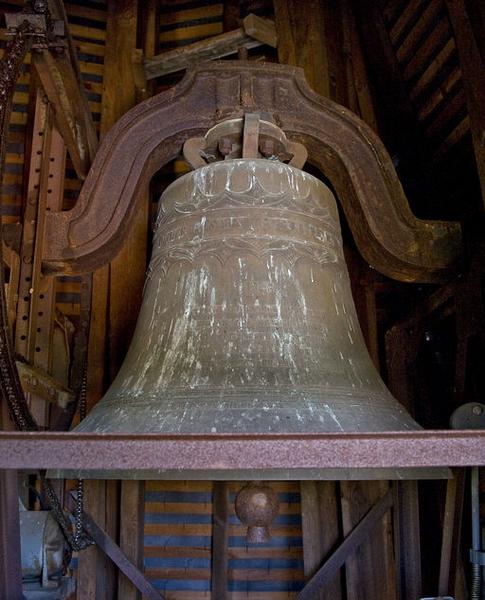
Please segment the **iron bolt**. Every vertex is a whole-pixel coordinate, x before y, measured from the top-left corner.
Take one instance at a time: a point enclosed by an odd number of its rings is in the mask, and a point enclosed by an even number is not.
[[[232,143],[230,139],[228,138],[221,138],[219,141],[218,146],[219,151],[224,157],[232,152]]]

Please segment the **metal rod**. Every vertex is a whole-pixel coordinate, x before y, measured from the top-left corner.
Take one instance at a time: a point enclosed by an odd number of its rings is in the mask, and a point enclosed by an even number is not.
[[[471,507],[472,529],[472,550],[480,553],[481,547],[480,520],[479,480],[479,468],[475,465],[471,470]],[[480,600],[481,580],[481,565],[474,562],[472,565],[472,575],[471,600]]]

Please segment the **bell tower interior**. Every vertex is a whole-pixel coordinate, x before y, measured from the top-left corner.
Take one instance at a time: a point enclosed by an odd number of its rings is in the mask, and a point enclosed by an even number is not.
[[[469,0],[29,0],[1,2],[0,83],[1,273],[0,390],[0,600],[482,600],[485,596],[485,533],[483,511],[485,448],[484,312],[485,94],[485,7]]]

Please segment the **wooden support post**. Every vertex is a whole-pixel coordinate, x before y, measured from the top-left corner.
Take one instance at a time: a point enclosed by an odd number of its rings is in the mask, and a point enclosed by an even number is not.
[[[130,342],[138,314],[144,280],[147,253],[148,201],[147,196],[133,220],[131,233],[125,245],[111,264],[98,270],[93,276],[93,295],[88,357],[88,408],[92,407],[100,398],[116,374]],[[104,85],[100,132],[103,137],[120,117],[136,103],[136,89],[132,66],[132,55],[137,43],[138,0],[109,1],[108,8]],[[86,497],[91,513],[112,538],[116,539],[119,530],[121,548],[137,565],[142,558],[143,544],[133,544],[133,510],[137,515],[142,508],[143,482],[123,482],[120,487],[125,509],[130,502],[139,503],[131,507],[127,519],[119,510],[119,487],[117,482],[105,482],[86,482]],[[82,582],[90,590],[95,586],[90,579],[96,579],[96,554],[90,549],[80,555],[80,573],[84,571]],[[133,590],[127,591],[130,586],[121,576],[119,584],[127,595],[115,596],[119,578],[106,564],[107,572],[102,577],[108,581],[108,588],[100,598],[129,597]],[[143,519],[137,518],[136,525],[142,533]],[[79,586],[78,598],[85,598],[83,588]]]
[[[212,554],[211,597],[218,600],[226,600],[228,597],[228,546],[229,524],[229,494],[227,482],[223,482],[215,481],[213,485],[213,522],[212,545]]]
[[[144,525],[144,481],[122,481],[121,494],[120,514],[121,518],[120,535],[120,546],[128,559],[141,571],[143,571]],[[120,572],[118,582],[118,596],[126,600],[141,600],[141,595],[140,591],[136,589],[126,575]]]
[[[453,478],[447,481],[447,488],[445,510],[443,524],[443,536],[441,550],[440,571],[439,575],[438,594],[441,596],[449,595],[459,597],[455,590],[457,579],[457,572],[459,567],[460,557],[460,551],[461,529],[463,506],[465,479],[465,473],[464,469],[454,469]]]
[[[0,470],[0,598],[11,600],[22,600],[22,579],[21,558],[20,539],[19,506],[17,471],[13,470]]]
[[[380,597],[390,600],[396,600],[395,570],[392,547],[392,533],[391,518],[389,514],[384,516],[375,526],[367,538],[346,562],[346,572],[347,596],[348,600],[374,600]],[[383,494],[389,494],[389,483],[384,481],[341,481],[342,521],[344,535],[348,535],[367,512]]]
[[[329,52],[326,37],[325,9],[328,2],[313,0],[304,3],[297,0],[274,0],[275,21],[278,40],[278,57],[280,63],[299,66],[304,69],[306,78],[310,86],[319,93],[327,97],[332,97],[331,88],[332,88],[331,75],[329,68]]]
[[[339,537],[339,522],[338,507],[335,481],[301,481],[300,486],[303,547],[304,569],[305,580],[309,581],[315,574],[338,543]],[[329,577],[327,584],[315,593],[315,600],[340,600],[342,596],[340,576],[337,571],[333,578]]]
[[[236,53],[238,49],[243,47],[248,49],[261,46],[262,42],[247,34],[243,28],[238,29],[205,39],[174,50],[167,51],[145,60],[145,73],[148,80],[182,70],[194,65],[202,61],[220,58]]]
[[[389,490],[372,506],[358,524],[348,534],[340,546],[336,549],[325,563],[297,596],[297,600],[315,600],[317,592],[325,586],[343,564],[348,560],[350,556],[356,552],[369,535],[378,525],[386,513],[393,506],[393,496],[391,491]],[[368,596],[361,592],[359,592],[358,598],[368,598],[374,600],[381,598],[392,599],[394,595],[388,596],[385,588],[376,586],[376,591],[374,596]],[[367,574],[375,579],[376,571]],[[349,595],[348,598],[355,597]]]
[[[112,600],[115,596],[109,593],[108,588],[108,584],[110,576],[109,562],[101,549],[96,546],[91,546],[79,554],[79,565],[77,577],[77,598],[80,600]],[[104,481],[100,480],[90,480],[85,482],[85,509],[102,528],[105,528],[106,510],[106,486]]]
[[[466,97],[473,143],[477,168],[481,186],[483,203],[485,207],[485,55],[483,38],[475,37],[481,29],[473,26],[472,19],[468,10],[467,3],[463,0],[446,0],[446,2],[460,61],[460,65]],[[479,14],[482,27],[485,20],[483,6],[479,8],[482,3],[477,2],[475,17]]]
[[[129,558],[89,513],[83,512],[83,521],[87,532],[95,542],[99,550],[103,552],[106,557],[108,557],[117,565],[124,577],[132,583],[134,588],[142,594],[148,600],[164,600],[164,598],[152,585],[138,568],[131,562]],[[136,596],[130,595],[125,595],[126,590],[120,590],[116,597],[125,600]]]
[[[395,486],[395,504],[394,517],[396,560],[398,583],[398,600],[407,600],[421,597],[422,586],[421,569],[420,534],[419,515],[419,506],[418,483],[414,481],[396,481]]]

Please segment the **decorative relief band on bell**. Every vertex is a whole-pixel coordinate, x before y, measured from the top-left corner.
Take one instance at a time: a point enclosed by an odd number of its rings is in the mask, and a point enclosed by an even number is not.
[[[225,207],[272,207],[282,206],[306,214],[324,218],[330,217],[330,224],[338,233],[339,229],[338,218],[331,193],[318,179],[307,173],[281,163],[276,163],[261,159],[236,159],[212,164],[183,176],[176,181],[164,192],[160,211],[157,221],[157,226],[175,213],[186,214],[209,208],[213,209],[220,208],[222,203]],[[330,202],[322,202],[320,195],[322,190],[327,191]],[[320,194],[314,194],[318,187]]]
[[[162,198],[149,275],[160,269],[165,274],[170,264],[182,260],[193,262],[196,257],[209,256],[216,257],[223,266],[230,257],[250,254],[264,260],[272,255],[282,256],[289,267],[293,267],[298,259],[306,258],[320,264],[338,262],[342,257],[338,215],[333,198],[325,186],[313,177],[283,164],[276,165],[260,160],[234,160],[205,167],[183,177],[168,188]]]

